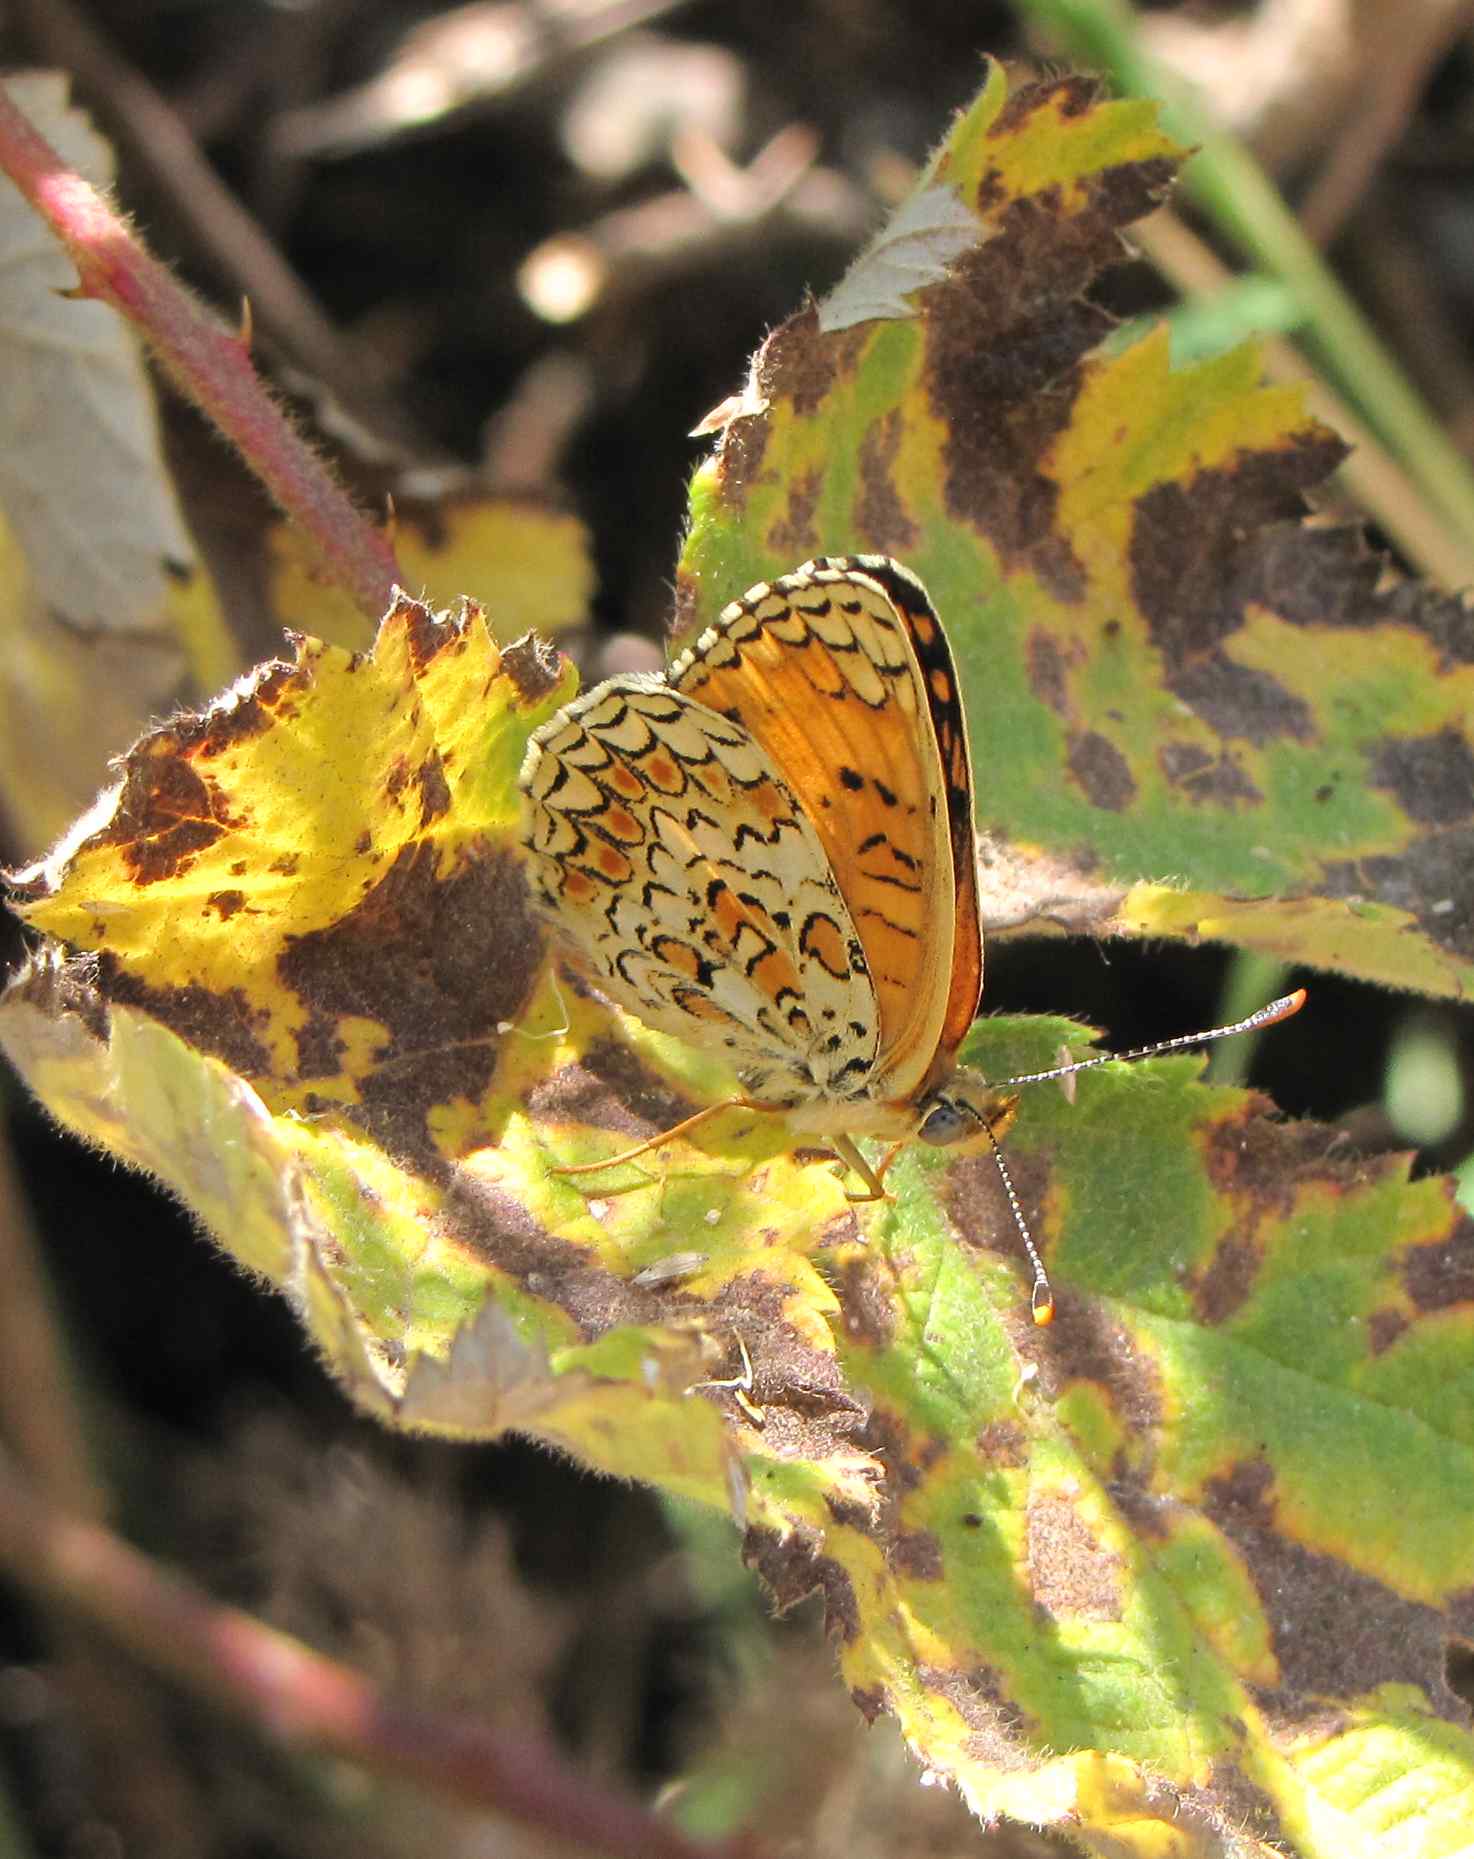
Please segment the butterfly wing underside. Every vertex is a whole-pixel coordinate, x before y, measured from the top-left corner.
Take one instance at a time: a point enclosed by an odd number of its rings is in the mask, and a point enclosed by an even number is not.
[[[715,714],[655,676],[614,678],[576,700],[534,735],[523,774],[533,886],[609,995],[648,1025],[693,1043],[724,1046],[753,1097],[786,1105],[861,1088],[873,1064],[878,1038],[877,1009],[861,943],[822,846],[792,791],[744,726]]]
[[[982,973],[970,759],[952,653],[921,582],[885,557],[822,558],[735,601],[668,673],[671,686],[746,729],[804,804],[865,951],[879,1014],[879,1042],[869,1096],[906,1103],[951,1070],[956,1049],[978,1011]]]

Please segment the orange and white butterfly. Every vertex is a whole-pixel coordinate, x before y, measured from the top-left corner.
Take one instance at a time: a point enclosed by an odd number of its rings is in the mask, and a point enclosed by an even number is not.
[[[733,602],[667,673],[617,676],[575,699],[532,736],[520,777],[533,890],[604,993],[654,1029],[729,1055],[745,1094],[697,1113],[702,1118],[732,1104],[781,1114],[795,1134],[821,1137],[877,1199],[894,1153],[912,1139],[943,1146],[982,1133],[996,1146],[1015,1114],[1010,1087],[1135,1054],[1106,1055],[994,1086],[955,1058],[981,1002],[982,952],[969,740],[953,660],[941,623],[919,579],[884,556],[819,558]],[[1293,995],[1236,1026],[1168,1042],[1166,1050],[1270,1022],[1301,1004]],[[1004,1181],[1036,1269],[1034,1314],[1047,1322],[1053,1303],[1005,1171]],[[872,1166],[856,1138],[887,1139],[892,1150]]]

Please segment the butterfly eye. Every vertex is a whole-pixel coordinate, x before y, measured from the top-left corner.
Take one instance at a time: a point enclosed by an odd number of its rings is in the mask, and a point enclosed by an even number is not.
[[[926,1116],[917,1132],[918,1139],[932,1146],[945,1146],[953,1143],[977,1128],[979,1119],[972,1113],[950,1099],[942,1098],[937,1101]]]

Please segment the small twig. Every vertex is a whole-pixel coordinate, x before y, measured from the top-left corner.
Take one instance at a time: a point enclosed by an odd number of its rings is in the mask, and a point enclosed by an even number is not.
[[[7,1368],[0,1380],[0,1435],[48,1500],[87,1519],[101,1521],[110,1502],[90,1451],[74,1378],[8,1142],[0,1136],[0,1301],[0,1356]],[[152,1694],[140,1692],[116,1664],[101,1657],[96,1637],[75,1631],[58,1619],[48,1637],[53,1671],[87,1732],[99,1777],[129,1834],[158,1859],[200,1851],[202,1816],[191,1782],[171,1757],[170,1742]]]
[[[569,323],[616,298],[634,300],[671,277],[755,247],[766,229],[785,218],[821,223],[830,235],[848,228],[858,237],[866,216],[857,192],[832,171],[813,166],[814,135],[805,125],[793,124],[778,133],[745,171],[732,167],[710,141],[685,136],[671,152],[688,185],[608,213],[581,230],[555,234],[534,247],[518,268],[520,294],[538,316],[555,323]]]
[[[1331,243],[1367,188],[1412,113],[1420,88],[1431,68],[1470,23],[1471,0],[1425,0],[1421,5],[1399,7],[1385,16],[1364,61],[1365,85],[1359,88],[1357,108],[1346,114],[1343,128],[1300,206],[1299,218],[1306,235],[1322,249]]]
[[[380,1774],[398,1776],[470,1806],[486,1809],[578,1848],[632,1859],[759,1859],[755,1847],[735,1842],[698,1844],[627,1796],[574,1769],[542,1742],[502,1732],[466,1716],[418,1711],[391,1701],[370,1681],[235,1609],[213,1603],[108,1532],[48,1505],[0,1457],[0,1564],[16,1583],[44,1593],[124,1644],[151,1669],[169,1675],[199,1697],[253,1722],[261,1733],[296,1747],[338,1754]]]
[[[313,452],[266,390],[251,363],[247,345],[211,319],[146,249],[100,193],[70,168],[0,88],[0,165],[63,243],[79,271],[79,295],[107,303],[127,317],[178,388],[237,447],[285,513],[312,539],[333,582],[347,590],[367,616],[376,621],[389,605],[399,574],[391,546],[355,507],[323,459]]]
[[[68,0],[19,0],[18,10],[33,40],[51,61],[74,73],[122,134],[129,162],[146,173],[188,228],[198,250],[225,281],[250,298],[259,329],[384,439],[418,449],[423,444],[405,413],[386,393],[386,370],[344,337],[265,231],[203,155],[187,125],[165,97],[106,41]]]
[[[688,0],[549,0],[517,9],[517,28],[508,30],[507,10],[492,0],[468,0],[446,6],[407,32],[371,78],[351,90],[278,116],[271,137],[279,152],[304,157],[339,157],[367,148],[379,148],[428,131],[441,134],[447,121],[465,113],[481,114],[523,96],[532,85],[547,86],[568,78],[570,68],[616,37],[654,25],[660,18],[688,4]]]

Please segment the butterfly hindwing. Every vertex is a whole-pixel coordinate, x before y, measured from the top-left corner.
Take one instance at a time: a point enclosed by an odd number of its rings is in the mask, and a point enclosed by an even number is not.
[[[656,678],[632,676],[610,680],[569,705],[534,736],[522,774],[535,887],[615,1000],[652,1027],[692,1042],[726,1049],[750,1092],[765,1101],[793,1103],[862,1090],[875,1060],[878,1019],[864,950],[821,843],[791,788],[747,730]]]

